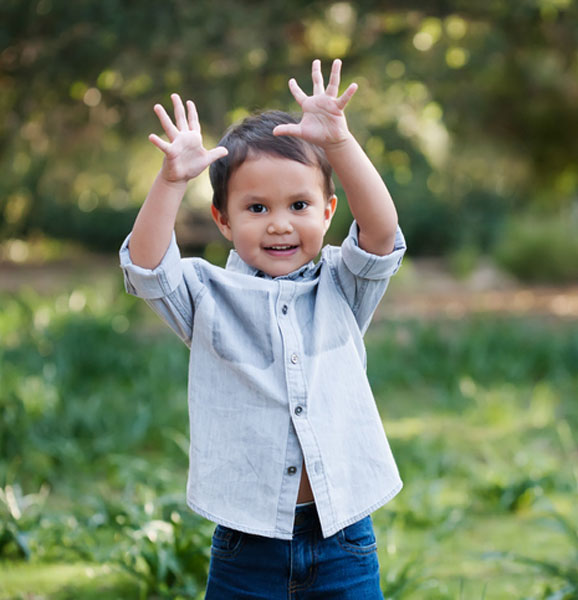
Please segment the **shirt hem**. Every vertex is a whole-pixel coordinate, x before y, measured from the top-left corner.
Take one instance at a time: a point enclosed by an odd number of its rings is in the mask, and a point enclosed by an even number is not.
[[[328,538],[344,528],[357,522],[375,511],[387,503],[399,493],[403,487],[403,482],[400,480],[396,486],[391,490],[380,500],[354,516],[340,522],[333,526],[322,531],[323,537]]]
[[[244,526],[227,520],[217,516],[203,509],[187,498],[187,506],[197,514],[217,524],[245,533],[270,538],[286,540],[293,540],[293,532],[284,533],[276,530],[266,530]],[[400,492],[403,487],[403,482],[400,480],[398,484],[391,490],[380,500],[357,514],[333,526],[322,531],[323,537],[328,538],[344,528],[359,521],[387,503]]]
[[[292,540],[293,536],[293,532],[285,533],[273,530],[265,530],[249,527],[232,522],[217,516],[203,509],[188,499],[187,500],[187,506],[196,513],[205,518],[215,523],[241,532],[264,537],[287,540]]]

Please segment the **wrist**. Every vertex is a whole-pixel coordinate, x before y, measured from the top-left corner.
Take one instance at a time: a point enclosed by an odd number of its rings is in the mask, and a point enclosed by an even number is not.
[[[157,175],[157,181],[167,189],[177,192],[181,192],[184,193],[188,184],[188,180],[184,179],[172,179],[162,168]]]
[[[341,137],[324,145],[323,147],[327,155],[339,153],[346,151],[353,145],[357,143],[354,137],[348,129]]]

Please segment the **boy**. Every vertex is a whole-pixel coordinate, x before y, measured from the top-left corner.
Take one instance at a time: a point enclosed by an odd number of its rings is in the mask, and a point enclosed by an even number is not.
[[[288,86],[304,112],[299,123],[282,112],[265,112],[231,128],[214,150],[203,148],[195,106],[173,94],[175,124],[159,104],[154,109],[170,142],[153,135],[148,139],[166,154],[163,165],[120,253],[128,291],[145,299],[191,349],[189,372],[190,464],[186,501],[193,510],[218,524],[214,534],[206,599],[291,598],[382,599],[374,534],[369,514],[390,500],[402,486],[366,377],[363,335],[391,276],[400,265],[405,248],[393,203],[382,179],[348,129],[343,110],[358,87],[353,83],[338,97],[341,61],[335,60],[325,89],[318,59],[312,64],[313,96],[307,96],[292,78]],[[209,166],[214,193],[211,215],[223,235],[235,245],[224,270],[199,259],[180,259],[172,229],[188,181]],[[342,248],[324,247],[321,260],[314,264],[337,204],[331,179],[332,168],[341,181],[355,220]]]

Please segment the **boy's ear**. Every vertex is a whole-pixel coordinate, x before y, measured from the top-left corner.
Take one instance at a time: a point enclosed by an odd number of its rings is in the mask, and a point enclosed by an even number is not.
[[[228,240],[232,242],[232,234],[230,226],[227,217],[221,212],[213,205],[211,205],[211,214],[214,221],[224,237]]]
[[[325,234],[329,228],[332,219],[335,213],[337,205],[338,199],[336,195],[332,195],[327,202],[324,215],[325,220],[324,229]]]

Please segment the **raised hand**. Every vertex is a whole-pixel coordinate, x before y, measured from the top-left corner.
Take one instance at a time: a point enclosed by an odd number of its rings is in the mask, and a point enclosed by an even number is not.
[[[226,148],[219,146],[211,150],[205,149],[202,143],[201,131],[196,108],[193,102],[189,100],[186,104],[187,110],[178,94],[171,94],[175,117],[175,124],[171,119],[164,108],[159,104],[155,105],[154,110],[169,140],[167,142],[155,134],[149,135],[149,140],[165,154],[165,157],[160,175],[166,180],[172,182],[185,182],[197,176],[214,161],[226,156],[228,152]]]
[[[325,87],[321,70],[320,60],[314,60],[312,66],[313,95],[309,96],[304,92],[293,78],[289,81],[290,90],[304,112],[300,124],[287,124],[277,126],[272,132],[276,135],[287,135],[299,137],[307,141],[323,147],[327,147],[344,141],[350,136],[344,112],[344,108],[357,90],[357,84],[352,83],[341,96],[338,96],[339,90],[341,66],[341,61],[337,58],[333,63],[328,85]]]

